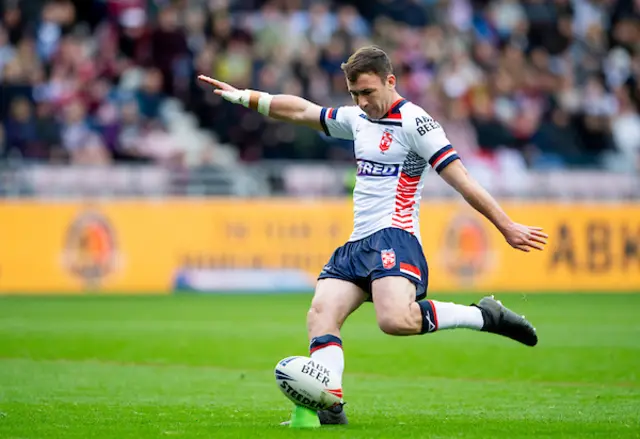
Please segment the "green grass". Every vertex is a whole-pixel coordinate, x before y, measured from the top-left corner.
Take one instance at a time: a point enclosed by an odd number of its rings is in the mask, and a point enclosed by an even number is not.
[[[377,328],[370,303],[348,320],[343,332],[347,368],[344,382],[350,426],[298,432],[277,424],[288,417],[290,405],[276,387],[272,369],[282,357],[307,353],[305,317],[309,295],[279,295],[275,296],[229,296],[0,298],[0,438],[248,438],[297,437],[356,438],[640,438],[640,295],[502,295],[505,304],[527,315],[538,328],[541,344],[531,349],[497,336],[464,330],[438,333],[420,337],[396,338],[384,335]],[[435,296],[468,304],[478,296]]]

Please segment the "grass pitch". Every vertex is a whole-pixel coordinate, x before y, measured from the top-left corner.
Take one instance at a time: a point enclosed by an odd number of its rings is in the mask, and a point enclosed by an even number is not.
[[[302,432],[277,425],[289,416],[290,404],[276,387],[272,371],[277,361],[286,356],[307,353],[305,317],[310,295],[275,295],[271,296],[227,296],[0,298],[0,438],[274,438],[278,437],[385,438],[640,438],[640,295],[500,295],[505,305],[525,314],[538,329],[541,344],[531,349],[495,335],[459,330],[402,339],[385,335],[377,329],[371,304],[367,304],[347,321],[343,332],[346,366],[344,386],[350,425]],[[431,298],[469,303],[481,296],[435,295]]]

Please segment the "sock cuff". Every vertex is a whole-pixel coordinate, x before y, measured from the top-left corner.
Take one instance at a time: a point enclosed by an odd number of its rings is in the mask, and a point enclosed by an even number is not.
[[[318,337],[314,337],[311,341],[309,349],[310,353],[311,354],[316,351],[324,348],[330,346],[339,346],[342,350],[342,341],[340,338],[330,334],[326,334]]]
[[[424,300],[417,303],[420,307],[422,316],[422,326],[421,333],[423,334],[436,331],[438,328],[438,320],[436,311],[435,306],[431,300]]]

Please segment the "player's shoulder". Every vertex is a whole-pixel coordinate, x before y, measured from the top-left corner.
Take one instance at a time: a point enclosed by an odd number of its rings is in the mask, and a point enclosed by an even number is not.
[[[442,128],[438,122],[423,108],[409,101],[401,108],[402,114],[403,130],[408,133],[416,132],[417,134],[422,135],[427,131],[431,131],[435,129],[440,129]]]
[[[412,102],[407,101],[400,110],[402,114],[402,119],[404,123],[409,122],[415,124],[417,119],[424,120],[422,119],[433,120],[433,118],[426,110]]]
[[[341,111],[343,115],[350,117],[364,117],[364,112],[356,105],[344,105],[336,107],[331,107],[327,108],[327,113],[332,112],[336,117]]]

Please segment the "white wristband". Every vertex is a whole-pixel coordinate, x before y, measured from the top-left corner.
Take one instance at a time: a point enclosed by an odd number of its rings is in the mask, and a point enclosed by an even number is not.
[[[266,116],[269,116],[271,102],[273,98],[273,96],[267,93],[261,93],[258,102],[257,111],[262,114]]]
[[[273,98],[273,96],[267,93],[244,89],[246,90],[224,91],[222,93],[222,97],[227,100],[233,103],[242,105],[246,107],[257,111],[264,115],[269,116],[270,105]]]

